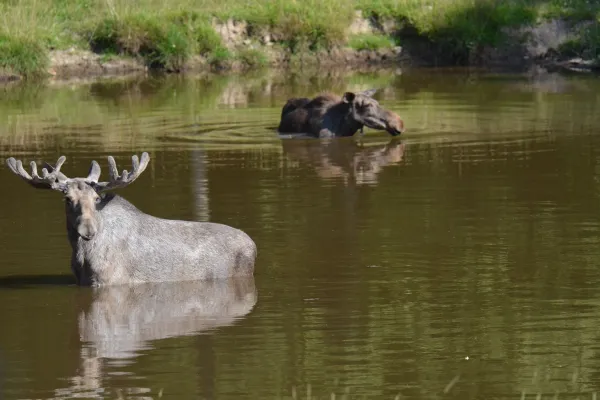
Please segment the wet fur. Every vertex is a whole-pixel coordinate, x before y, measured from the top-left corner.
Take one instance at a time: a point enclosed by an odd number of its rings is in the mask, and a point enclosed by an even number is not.
[[[249,276],[253,274],[254,264],[257,253],[256,245],[248,235],[242,231],[225,225],[215,223],[171,220],[158,218],[144,213],[120,196],[111,193],[104,195],[97,207],[96,217],[98,228],[96,233],[91,240],[84,240],[72,224],[67,223],[68,236],[72,249],[71,267],[79,285],[96,286],[150,282],[158,282],[215,279],[236,276]]]
[[[351,136],[360,128],[360,124],[356,124],[348,120],[350,109],[350,105],[342,102],[342,97],[331,93],[324,93],[312,99],[304,98],[294,98],[289,100],[284,106],[282,110],[282,116],[278,131],[284,133],[306,133],[312,136],[318,137],[323,136]],[[336,131],[337,135],[329,134],[325,131]]]
[[[314,137],[330,137],[335,136],[342,137],[353,136],[357,131],[362,130],[364,124],[356,120],[352,111],[353,105],[346,101],[338,95],[330,93],[323,93],[311,99],[305,98],[290,98],[282,108],[280,124],[277,130],[281,133],[304,133]],[[398,116],[380,107],[378,103],[362,92],[358,94],[349,93],[359,100],[355,103],[360,103],[362,98],[377,105],[382,113],[387,113],[400,120]],[[375,91],[368,91],[371,95]]]
[[[64,195],[67,233],[72,249],[71,268],[79,285],[98,286],[152,282],[197,281],[253,275],[257,249],[252,239],[244,232],[229,226],[216,223],[161,219],[144,213],[120,196],[104,191],[124,187],[134,182],[145,169],[149,162],[149,155],[145,151],[140,159],[135,154],[132,158],[132,170],[119,175],[114,157],[109,156],[110,181],[100,183],[100,165],[93,160],[87,178],[69,178],[59,170],[67,158],[61,155],[55,166],[47,165],[39,176],[35,162],[31,162],[31,175],[22,167],[22,162],[11,157],[6,160],[9,170],[36,188],[57,190]]]

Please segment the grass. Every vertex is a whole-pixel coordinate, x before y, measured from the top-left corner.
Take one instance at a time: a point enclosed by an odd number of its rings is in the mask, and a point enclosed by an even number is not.
[[[410,25],[415,34],[433,43],[439,52],[459,61],[483,46],[496,46],[504,40],[502,28],[523,25],[544,17],[561,17],[576,20],[599,18],[600,0],[441,0],[333,0],[326,2],[319,0],[174,0],[167,2],[156,0],[139,0],[135,2],[124,0],[0,0],[0,67],[27,76],[41,74],[48,67],[48,50],[72,47],[90,49],[109,54],[125,54],[140,58],[149,66],[177,70],[191,57],[198,54],[206,56],[213,64],[218,65],[237,59],[250,65],[259,66],[265,64],[264,54],[246,50],[238,52],[227,50],[212,24],[214,18],[223,21],[229,18],[246,21],[252,34],[258,36],[268,31],[274,39],[293,53],[316,50],[339,45],[348,45],[356,49],[380,49],[393,45],[390,39],[380,35],[360,35],[348,37],[347,31],[357,10],[376,18],[392,18]],[[597,43],[591,34],[579,43],[589,51]]]
[[[542,10],[544,17],[549,18],[558,17],[573,21],[590,20],[598,18],[600,11],[600,0],[550,0]]]
[[[573,39],[561,46],[560,52],[568,56],[579,57],[596,60],[600,63],[600,0],[552,0],[549,5],[544,11],[544,16],[547,18],[560,17],[572,22],[580,22],[585,20],[586,24],[580,28],[579,35]]]
[[[259,66],[266,63],[265,56],[254,51],[243,50],[236,55],[229,54],[211,23],[213,17],[222,20],[233,18],[247,21],[254,32],[269,31],[292,51],[304,46],[312,50],[342,43],[345,39],[345,29],[353,18],[352,0],[339,0],[330,4],[324,4],[319,0],[308,0],[301,2],[278,0],[255,1],[250,5],[244,0],[205,1],[175,0],[167,3],[156,0],[142,0],[135,2],[124,0],[23,0],[18,2],[8,1],[0,2],[0,34],[10,39],[11,43],[23,37],[47,53],[50,49],[75,47],[92,49],[99,53],[122,54],[138,57],[148,66],[177,70],[192,56],[198,54],[207,56],[212,63],[219,64],[236,57],[246,64]],[[13,65],[18,72],[34,70],[40,72],[47,66],[39,56],[36,63],[32,63],[33,59],[22,51],[19,59],[5,57],[3,64]]]
[[[568,42],[563,45],[560,50],[563,54],[574,57],[581,57],[585,59],[592,59],[600,62],[600,19],[596,24],[591,24],[582,28],[579,37]]]
[[[478,1],[471,7],[460,10],[456,9],[448,13],[446,25],[436,26],[428,33],[434,42],[440,43],[443,49],[456,59],[467,59],[473,50],[478,50],[485,46],[497,46],[505,40],[505,34],[502,29],[529,24],[535,20],[535,11],[531,6],[525,3],[517,2],[512,3],[507,1]]]
[[[391,48],[395,45],[394,41],[389,37],[384,35],[376,34],[361,34],[350,37],[348,42],[348,46],[356,50],[375,50]]]
[[[209,62],[215,69],[220,69],[225,67],[234,61],[234,54],[230,50],[223,46],[219,46],[210,54],[209,58]]]
[[[27,77],[37,75],[41,73],[49,63],[47,52],[41,44],[31,39],[24,37],[13,37],[0,33],[0,69],[8,70]]]
[[[237,59],[241,62],[246,66],[255,68],[259,67],[263,67],[267,65],[268,60],[265,54],[261,51],[257,49],[246,48],[241,50],[237,54]]]
[[[190,53],[192,44],[190,37],[192,30],[182,23],[167,23],[157,16],[136,14],[119,17],[109,17],[102,19],[95,24],[85,33],[89,40],[90,46],[97,51],[139,56],[151,67],[161,67],[169,69],[179,69]]]
[[[476,50],[484,46],[497,46],[505,38],[501,28],[525,25],[535,20],[537,9],[529,2],[522,0],[466,0],[431,2],[419,0],[406,0],[402,1],[388,0],[359,0],[359,7],[364,14],[377,18],[390,18],[407,23],[422,37],[427,39],[438,46],[437,50],[440,55],[459,61],[467,59],[472,50]]]
[[[293,51],[305,44],[312,50],[345,42],[346,30],[353,20],[355,7],[353,0],[337,0],[329,2],[318,0],[267,0],[261,1],[225,0],[218,9],[214,9],[213,14],[222,19],[233,18],[246,21],[258,32],[266,28],[282,41]]]

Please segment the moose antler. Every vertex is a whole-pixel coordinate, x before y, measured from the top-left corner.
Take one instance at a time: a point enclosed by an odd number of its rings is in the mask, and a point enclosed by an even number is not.
[[[98,182],[100,175],[100,167],[96,161],[92,161],[92,165],[89,173],[87,179],[99,191],[103,191],[112,189],[125,187],[135,181],[146,168],[149,162],[150,158],[147,152],[143,152],[139,160],[137,155],[132,155],[132,170],[130,173],[125,169],[120,177],[113,156],[108,156],[110,178],[110,182]]]
[[[45,163],[46,168],[42,168],[42,177],[38,175],[36,163],[32,160],[30,164],[32,172],[31,175],[24,169],[21,160],[17,160],[13,157],[7,158],[6,163],[10,170],[36,188],[45,189],[50,189],[62,191],[65,189],[65,184],[70,179],[59,170],[66,160],[66,156],[61,156],[58,160],[55,166]],[[47,172],[49,168],[51,172]]]

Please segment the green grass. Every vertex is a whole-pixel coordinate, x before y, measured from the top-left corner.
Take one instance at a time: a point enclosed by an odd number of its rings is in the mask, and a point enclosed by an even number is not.
[[[101,20],[92,26],[90,30],[86,32],[91,47],[98,51],[129,55],[142,57],[147,65],[161,67],[169,69],[179,69],[191,53],[192,46],[191,31],[185,24],[173,22],[167,23],[168,19],[150,15],[134,14],[119,18],[115,17],[109,17]]]
[[[445,25],[436,26],[428,33],[433,41],[441,44],[443,49],[457,59],[467,59],[473,50],[478,50],[484,46],[498,46],[506,39],[502,28],[516,27],[528,24],[535,20],[535,10],[527,4],[519,2],[499,1],[479,1],[471,7],[448,13]]]
[[[582,31],[578,38],[565,43],[560,50],[566,55],[574,57],[581,57],[585,59],[592,59],[600,62],[600,19],[598,22],[582,28]]]
[[[440,0],[333,0],[326,2],[318,0],[177,0],[166,2],[159,0],[18,0],[0,0],[0,68],[9,68],[22,75],[37,75],[47,67],[49,50],[73,47],[96,50],[101,53],[124,54],[142,59],[147,65],[176,70],[189,58],[198,54],[206,56],[212,64],[226,63],[236,58],[250,65],[262,65],[265,60],[259,53],[244,50],[235,55],[227,50],[211,24],[214,18],[224,21],[229,18],[247,21],[252,33],[257,36],[268,31],[277,42],[295,54],[340,45],[348,45],[357,49],[376,49],[391,46],[390,40],[381,35],[363,35],[348,37],[347,30],[353,20],[356,9],[376,18],[392,18],[405,23],[413,28],[414,33],[436,45],[441,56],[448,55],[458,60],[466,58],[471,52],[485,46],[496,46],[504,40],[502,28],[526,24],[543,17],[556,16],[579,20],[599,17],[600,0]],[[596,42],[592,35],[580,42],[590,52]]]
[[[243,63],[244,66],[253,68],[262,67],[266,66],[268,62],[266,55],[260,50],[256,49],[245,48],[240,50],[236,55],[236,57],[239,61]]]
[[[214,15],[222,19],[232,18],[247,21],[257,32],[266,27],[271,31],[293,51],[303,46],[307,46],[312,50],[345,42],[346,30],[352,21],[355,9],[353,0],[337,0],[325,2],[321,0],[270,0],[260,1],[226,0],[214,11]]]
[[[554,18],[558,17],[573,21],[590,20],[598,18],[600,10],[600,0],[549,0],[542,9],[543,16],[547,18]]]
[[[31,39],[25,38],[13,37],[0,33],[0,69],[4,69],[24,76],[29,77],[43,74],[49,62],[47,53],[41,44]]]
[[[358,0],[359,7],[364,14],[380,18],[390,18],[407,23],[421,36],[428,39],[437,45],[441,56],[462,60],[468,58],[470,52],[484,46],[497,46],[505,38],[501,28],[520,26],[533,22],[537,16],[537,11],[532,2],[521,0],[465,0],[430,2],[418,0]]]
[[[547,6],[543,10],[543,17],[548,18],[562,18],[576,23],[584,20],[587,24],[581,28],[579,36],[561,46],[559,51],[567,56],[580,57],[587,59],[593,59],[600,63],[600,0],[551,0]]]
[[[393,40],[389,37],[384,35],[372,34],[358,34],[360,35],[355,35],[349,38],[348,45],[352,48],[356,50],[372,50],[387,49],[393,47],[395,44]]]
[[[223,46],[219,46],[211,53],[208,59],[210,64],[213,68],[218,69],[224,68],[231,64],[234,60],[234,54],[230,50]]]

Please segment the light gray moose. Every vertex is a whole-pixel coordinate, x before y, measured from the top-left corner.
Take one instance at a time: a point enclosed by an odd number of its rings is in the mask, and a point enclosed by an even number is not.
[[[46,163],[39,177],[35,161],[30,162],[32,171],[31,175],[24,169],[21,161],[11,157],[6,160],[10,170],[36,188],[57,190],[64,194],[68,237],[72,248],[71,268],[79,286],[97,286],[151,282],[206,280],[253,275],[257,249],[253,240],[243,231],[218,223],[161,219],[144,213],[122,197],[104,191],[124,187],[134,182],[146,168],[151,157],[145,151],[139,160],[135,154],[132,158],[132,172],[125,170],[119,175],[114,157],[108,156],[110,182],[99,182],[101,171],[99,164],[93,160],[87,178],[68,178],[60,170],[66,159],[65,155],[60,157],[54,167]]]

